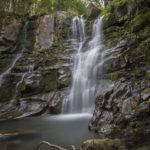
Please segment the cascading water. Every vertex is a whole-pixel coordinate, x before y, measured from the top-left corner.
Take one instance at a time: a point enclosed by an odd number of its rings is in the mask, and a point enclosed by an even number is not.
[[[17,61],[21,58],[24,51],[26,50],[25,45],[26,40],[27,36],[27,30],[28,22],[29,21],[25,22],[22,33],[21,49],[21,52],[17,54],[16,55],[13,61],[8,68],[8,69],[1,74],[0,75],[0,87],[1,87],[4,81],[4,79],[11,71],[15,65]]]
[[[82,46],[85,41],[85,25],[83,17],[74,17],[72,23],[73,41],[80,41],[78,42],[77,43],[78,47],[78,51],[75,57],[74,62],[74,68],[72,73],[73,77],[73,81],[71,91],[69,96],[68,101],[63,104],[63,112],[74,113],[88,113],[92,112],[94,103],[96,87],[97,71],[97,59],[100,57],[102,60],[102,54],[100,55],[101,51],[103,51],[102,36],[102,23],[103,17],[98,18],[95,22],[93,26],[93,28],[92,39],[88,42],[87,46]]]

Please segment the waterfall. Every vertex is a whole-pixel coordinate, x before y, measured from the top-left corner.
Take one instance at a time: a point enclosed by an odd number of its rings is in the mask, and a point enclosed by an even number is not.
[[[73,18],[72,23],[72,37],[74,40],[78,40],[78,38],[80,42],[83,42],[85,38],[85,21],[83,17],[84,16],[79,17],[77,16]]]
[[[102,23],[103,17],[99,17],[94,23],[93,27],[92,38],[89,42],[88,41],[85,49],[85,44],[84,44],[86,40],[85,35],[85,22],[82,16],[80,18],[78,17],[74,17],[72,21],[72,35],[73,41],[77,41],[78,49],[76,56],[75,54],[74,63],[74,67],[72,73],[73,78],[72,81],[72,85],[68,101],[64,102],[63,107],[63,112],[68,113],[89,113],[93,111],[95,97],[97,77],[97,62],[98,58],[102,59],[104,57],[101,53],[102,50],[103,52],[102,35]],[[98,60],[101,61],[103,60]]]
[[[100,3],[102,7],[105,7],[105,1],[103,0],[99,0],[99,4]]]
[[[23,27],[22,34],[21,49],[20,53],[16,54],[16,55],[9,67],[1,74],[0,75],[0,87],[1,87],[4,81],[4,79],[11,71],[15,65],[17,61],[21,58],[24,51],[26,51],[25,44],[27,37],[27,31],[28,21],[26,22],[25,23]]]

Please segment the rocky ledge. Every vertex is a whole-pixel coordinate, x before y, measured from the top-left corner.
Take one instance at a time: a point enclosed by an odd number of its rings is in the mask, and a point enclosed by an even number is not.
[[[91,121],[89,125],[89,129],[93,131],[97,132],[102,139],[108,138],[113,139],[117,138],[122,141],[127,149],[136,150],[150,150],[150,141],[149,143],[150,135],[150,77],[149,79],[150,61],[149,49],[150,44],[149,40],[150,32],[149,21],[150,23],[149,15],[150,17],[149,9],[150,5],[148,0],[130,1],[122,0],[120,1],[110,1],[106,7],[104,11],[105,16],[104,21],[104,34],[106,49],[111,50],[111,56],[105,64],[104,69],[104,78],[111,79],[114,83],[114,85],[108,88],[103,92],[97,92],[95,104],[95,110]]]
[[[56,114],[61,112],[61,104],[66,93],[67,89],[66,89],[70,83],[70,78],[71,74],[70,69],[70,50],[68,38],[70,31],[70,13],[60,11],[50,15],[43,15],[28,17],[20,17],[13,15],[10,16],[6,14],[6,16],[2,18],[2,22],[0,24],[0,56],[1,60],[0,65],[0,108],[0,120],[18,118],[28,116],[39,115],[45,112],[48,113],[52,113]]]

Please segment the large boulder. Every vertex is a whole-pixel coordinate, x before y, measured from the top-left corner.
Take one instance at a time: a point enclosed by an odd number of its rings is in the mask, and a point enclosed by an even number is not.
[[[52,46],[54,38],[54,15],[43,15],[45,16],[41,16],[40,19],[39,17],[37,21],[38,25],[36,32],[35,45],[34,44],[35,49],[41,50],[50,48]]]
[[[126,150],[125,146],[123,145],[119,139],[90,139],[86,141],[82,144],[81,149],[82,150]]]
[[[12,43],[16,43],[21,29],[22,24],[21,19],[13,17],[8,16],[4,19],[3,17],[1,24],[2,24],[0,30],[0,42],[1,44],[0,47],[3,43],[3,45],[8,45]]]
[[[102,11],[92,3],[90,3],[87,8],[87,10],[86,14],[87,18],[92,19],[96,18],[100,13]]]

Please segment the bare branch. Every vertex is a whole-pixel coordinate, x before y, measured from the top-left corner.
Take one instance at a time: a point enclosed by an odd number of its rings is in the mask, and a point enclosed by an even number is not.
[[[74,145],[71,145],[72,149],[72,150],[76,150],[76,149]]]
[[[57,150],[68,150],[66,149],[65,149],[57,145],[52,144],[46,141],[41,141],[43,142],[40,142],[37,146],[35,150],[39,150],[39,147],[42,145],[46,145],[51,148],[53,148]]]

